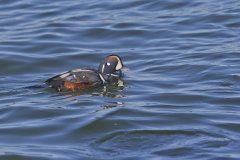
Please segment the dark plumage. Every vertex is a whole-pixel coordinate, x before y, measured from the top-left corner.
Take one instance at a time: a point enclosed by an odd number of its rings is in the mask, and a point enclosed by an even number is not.
[[[106,83],[111,83],[117,81],[121,76],[121,69],[123,68],[123,64],[121,59],[119,56],[115,55],[112,55],[105,57],[103,61],[100,64],[98,70],[88,69],[90,68],[84,68],[76,69],[62,73],[51,78],[45,81],[47,85],[51,88],[54,88],[59,91],[73,91],[91,88],[97,87],[102,85]],[[120,71],[117,75],[116,71]]]

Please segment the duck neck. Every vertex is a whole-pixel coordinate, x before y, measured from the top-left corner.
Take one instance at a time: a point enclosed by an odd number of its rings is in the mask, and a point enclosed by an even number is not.
[[[103,74],[101,75],[106,75],[113,74],[115,71],[116,70],[112,67],[107,66],[104,64],[100,64],[98,69],[98,73]]]

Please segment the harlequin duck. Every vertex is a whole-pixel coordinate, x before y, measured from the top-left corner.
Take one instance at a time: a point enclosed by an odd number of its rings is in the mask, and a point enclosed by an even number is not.
[[[83,68],[71,70],[60,74],[53,77],[45,81],[45,82],[50,88],[54,88],[58,91],[73,91],[80,90],[97,87],[105,84],[115,82],[119,80],[121,76],[121,70],[124,67],[122,61],[120,57],[116,55],[110,55],[106,57],[105,57],[101,63],[100,64],[98,70],[91,69],[87,68]]]

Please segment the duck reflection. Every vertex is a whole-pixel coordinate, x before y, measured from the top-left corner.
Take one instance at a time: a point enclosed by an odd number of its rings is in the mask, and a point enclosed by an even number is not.
[[[103,110],[110,109],[123,106],[124,102],[118,101],[105,101],[106,105],[102,105],[100,109],[96,110],[96,112],[102,111]]]

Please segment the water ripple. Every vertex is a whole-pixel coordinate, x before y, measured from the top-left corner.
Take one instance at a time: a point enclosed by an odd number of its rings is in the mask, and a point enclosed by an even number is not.
[[[147,0],[99,1],[95,0],[70,2],[65,0],[55,1],[13,1],[1,0],[0,5],[0,85],[0,148],[0,159],[97,159],[162,159],[239,159],[239,95],[240,65],[239,52],[239,12],[240,4],[237,0],[223,1],[210,0],[182,1],[165,0],[161,1]],[[122,86],[110,85],[106,88],[102,88],[86,91],[59,93],[47,88],[44,81],[55,74],[75,68],[87,66],[93,68],[97,68],[102,58],[110,54],[117,54],[121,56],[125,65],[130,69],[124,72]]]

